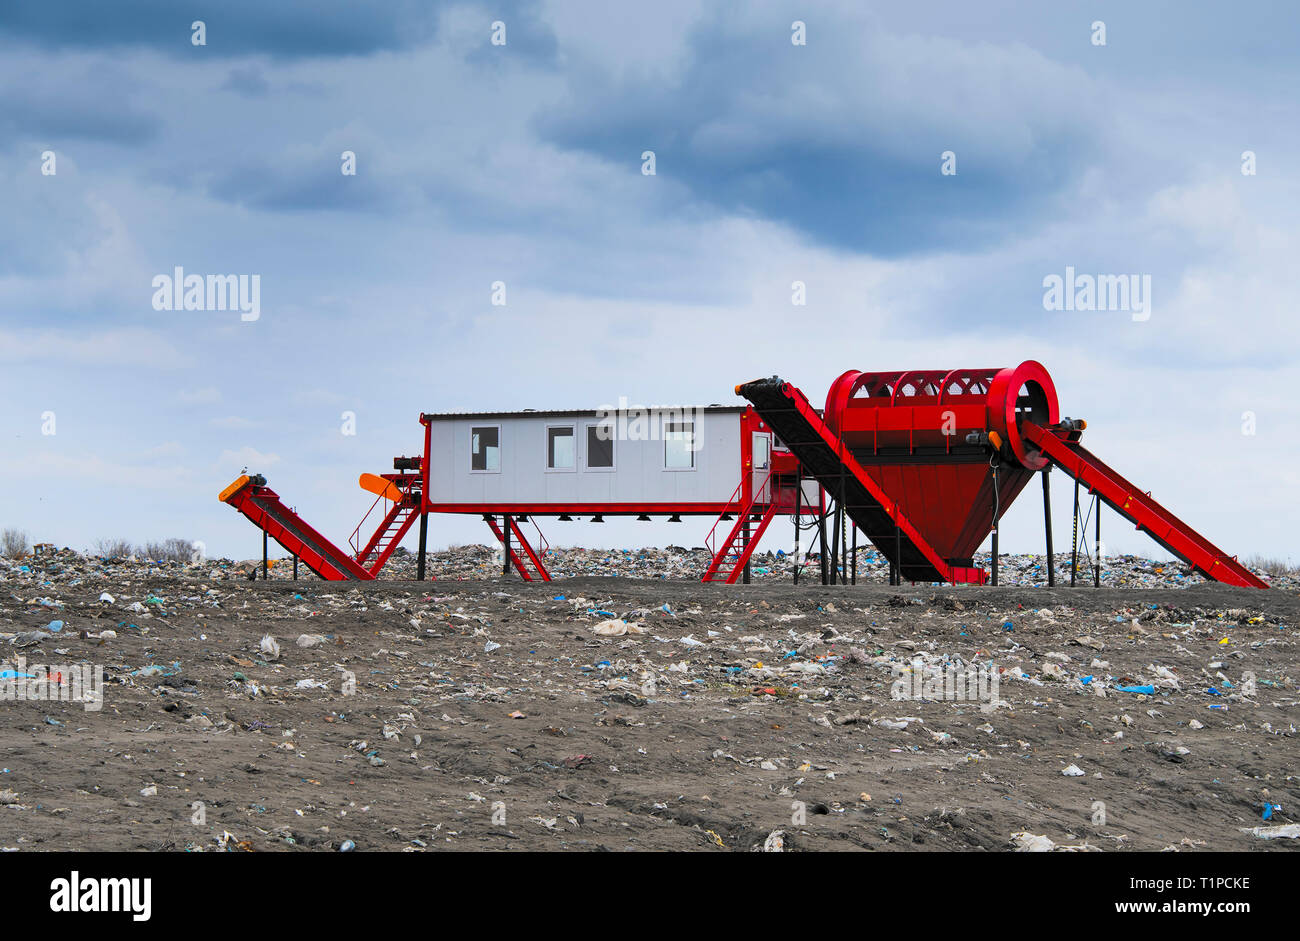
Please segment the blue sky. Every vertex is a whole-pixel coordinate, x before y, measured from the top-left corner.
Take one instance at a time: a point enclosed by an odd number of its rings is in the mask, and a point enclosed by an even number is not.
[[[354,478],[420,446],[419,411],[596,406],[611,401],[728,403],[735,382],[777,372],[817,398],[842,370],[1007,365],[1039,358],[1055,377],[1064,411],[1090,418],[1089,447],[1231,552],[1295,557],[1295,261],[1300,246],[1297,107],[1299,12],[1291,3],[677,3],[212,2],[10,3],[0,9],[0,524],[81,548],[102,537],[201,539],[214,554],[254,556],[259,535],[215,495],[246,464],[258,470],[319,529],[343,542],[369,504]],[[153,309],[151,279],[179,265],[190,272],[260,274],[262,317]],[[1146,322],[1117,311],[1044,311],[1042,279],[1069,266],[1081,272],[1150,274],[1154,309]],[[549,532],[552,543],[699,543],[707,527],[578,525]],[[1040,547],[1038,501],[1027,496],[1008,515],[1003,538],[1011,550]],[[437,518],[433,543],[486,541],[482,523]],[[1159,551],[1112,515],[1103,534],[1111,551]],[[791,281],[807,283],[807,307],[791,307]],[[492,282],[507,283],[507,306],[490,305]],[[806,23],[807,45],[790,44],[792,21]],[[340,174],[342,151],[356,153],[357,175]],[[942,152],[956,153],[957,175],[940,174]],[[192,21],[205,21],[207,45],[191,44]],[[656,151],[656,175],[642,175],[642,151]],[[494,20],[506,23],[506,45],[490,43]],[[356,435],[341,434],[343,411],[356,413]],[[41,174],[43,152],[56,153],[57,173]],[[1256,153],[1256,175],[1241,174],[1245,150]],[[1093,45],[1095,20],[1105,22],[1106,46]],[[1062,532],[1069,487],[1058,477]],[[55,413],[56,434],[41,434],[44,413]]]

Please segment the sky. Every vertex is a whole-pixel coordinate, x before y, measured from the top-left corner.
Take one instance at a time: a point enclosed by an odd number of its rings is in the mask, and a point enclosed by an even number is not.
[[[261,534],[216,495],[247,465],[316,527],[342,545],[372,502],[355,480],[421,448],[421,411],[596,407],[609,402],[736,403],[736,383],[777,373],[818,400],[842,371],[1007,366],[1035,358],[1054,376],[1063,413],[1089,419],[1084,444],[1230,553],[1296,560],[1297,341],[1293,305],[1300,240],[1299,6],[1284,2],[788,2],[362,2],[358,0],[5,2],[0,11],[0,526],[84,550],[100,539],[198,539],[212,556],[258,556]],[[1068,272],[1149,277],[1150,311],[1044,309],[1045,279]],[[185,272],[259,276],[259,311],[156,309],[156,277]],[[708,521],[550,525],[548,539],[563,546],[701,545]],[[1001,541],[1007,551],[1042,551],[1041,502],[1034,487],[1006,514]],[[433,517],[431,546],[491,540],[481,520]],[[1107,551],[1165,555],[1109,510],[1102,528]],[[1057,547],[1068,539],[1070,486],[1055,477]]]

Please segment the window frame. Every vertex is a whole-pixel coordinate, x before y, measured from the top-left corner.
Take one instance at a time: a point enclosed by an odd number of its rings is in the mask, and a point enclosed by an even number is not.
[[[469,434],[470,440],[469,445],[470,467],[468,471],[472,474],[501,474],[504,454],[502,427],[499,423],[488,423],[469,426]],[[497,433],[498,464],[496,469],[489,468],[479,469],[473,468],[474,454],[474,438],[476,431],[482,429],[495,429]]]
[[[584,430],[582,442],[582,462],[584,472],[603,473],[612,473],[617,470],[618,462],[617,431],[617,424],[611,420],[596,420],[585,422],[582,426]],[[611,430],[611,436],[609,440],[611,461],[608,466],[592,466],[589,462],[590,456],[589,447],[590,429],[597,429],[608,426]]]
[[[561,422],[559,423],[549,423],[544,426],[544,469],[546,473],[577,473],[579,457],[578,451],[577,424],[572,422]],[[551,429],[566,429],[571,432],[570,436],[573,441],[573,465],[568,467],[551,466],[552,451],[551,446]]]
[[[675,473],[680,472],[695,472],[698,468],[698,462],[695,457],[699,452],[699,448],[693,446],[698,442],[698,427],[700,423],[693,418],[689,420],[680,417],[672,418],[665,416],[661,419],[660,428],[661,437],[663,444],[662,457],[663,471]],[[669,467],[668,458],[669,432],[667,427],[671,424],[691,425],[691,446],[688,450],[691,462],[689,467]]]

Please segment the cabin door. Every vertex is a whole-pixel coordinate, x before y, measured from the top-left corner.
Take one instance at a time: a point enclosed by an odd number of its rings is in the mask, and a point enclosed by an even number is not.
[[[766,503],[771,501],[771,485],[770,478],[772,437],[770,433],[764,433],[754,432],[752,436],[752,448],[751,489],[755,495],[755,503]]]

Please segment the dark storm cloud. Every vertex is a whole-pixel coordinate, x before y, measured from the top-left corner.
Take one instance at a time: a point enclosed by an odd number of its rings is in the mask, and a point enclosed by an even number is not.
[[[433,36],[438,6],[416,0],[397,0],[360,9],[354,0],[203,0],[184,4],[169,0],[121,0],[91,4],[48,3],[41,0],[10,0],[0,6],[0,33],[51,48],[94,48],[141,46],[172,54],[200,54],[222,56],[269,53],[284,57],[356,55],[420,44]],[[191,24],[198,19],[207,26],[207,45],[198,49],[191,44]]]
[[[368,3],[351,0],[205,0],[182,4],[171,0],[124,0],[76,4],[47,2],[43,0],[8,0],[0,6],[0,35],[54,49],[142,47],[172,55],[202,55],[216,57],[268,54],[282,59],[360,55],[413,48],[431,41],[436,35],[439,18],[452,6],[427,0],[386,0]],[[462,5],[484,17],[484,36],[491,20],[499,18],[507,22],[511,51],[531,59],[551,59],[555,53],[555,36],[537,14],[533,0],[506,0],[488,7]],[[191,41],[191,26],[197,20],[206,26],[206,46],[194,47]]]
[[[595,69],[573,81],[568,102],[537,120],[540,134],[557,145],[594,153],[612,161],[638,161],[643,150],[655,150],[658,174],[682,183],[704,204],[791,224],[826,245],[889,257],[957,247],[978,249],[1016,232],[1048,209],[1095,155],[1101,133],[1098,109],[1065,91],[1071,72],[1026,49],[882,36],[863,23],[851,38],[821,31],[809,47],[792,47],[788,27],[777,21],[741,28],[726,20],[698,26],[689,43],[689,57],[680,76],[610,76]],[[958,175],[940,174],[941,155],[950,149],[957,155]]]

